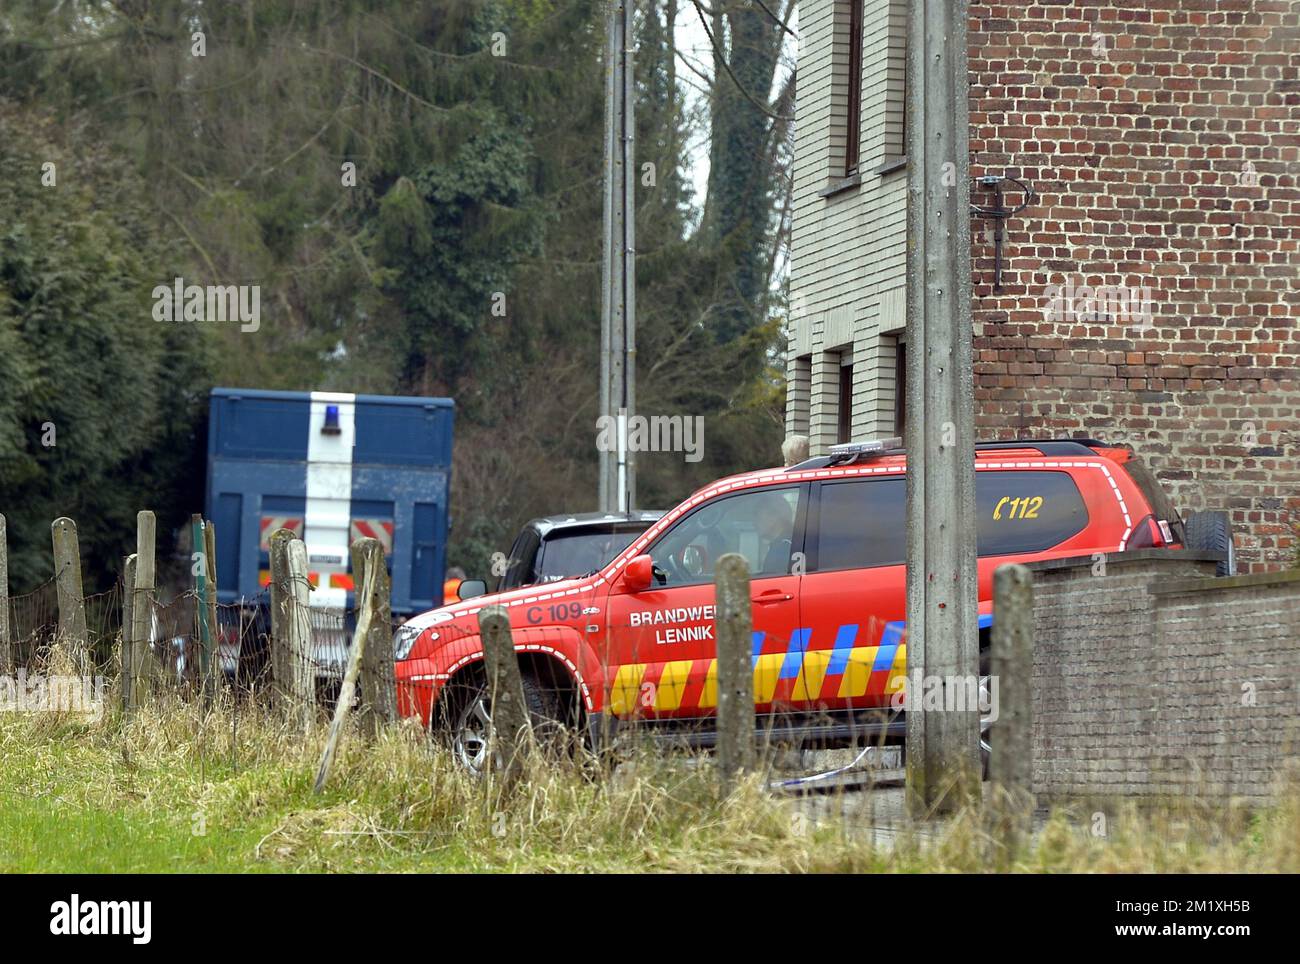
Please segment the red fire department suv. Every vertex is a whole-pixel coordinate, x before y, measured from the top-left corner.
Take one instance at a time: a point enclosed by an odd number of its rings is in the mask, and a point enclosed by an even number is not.
[[[400,629],[396,642],[399,697],[403,712],[447,733],[460,762],[474,770],[484,767],[490,713],[476,614],[486,605],[506,606],[523,671],[526,695],[536,721],[557,720],[603,735],[632,719],[656,735],[707,745],[714,739],[708,722],[716,707],[714,564],[726,552],[747,558],[751,574],[755,702],[766,737],[777,740],[899,739],[905,726],[890,704],[905,672],[905,454],[891,442],[849,445],[791,468],[757,471],[713,482],[670,511],[602,569],[584,577],[470,599],[413,618]],[[982,645],[987,645],[994,569],[1003,563],[1185,545],[1231,553],[1231,535],[1224,513],[1201,513],[1184,524],[1148,470],[1129,451],[1086,439],[977,445],[978,593]]]

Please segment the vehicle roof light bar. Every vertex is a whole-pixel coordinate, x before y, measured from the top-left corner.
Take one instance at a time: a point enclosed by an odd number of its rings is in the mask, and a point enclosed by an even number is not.
[[[890,438],[833,445],[830,449],[831,464],[841,464],[873,456],[878,457],[885,454],[903,449],[903,440],[899,436]]]
[[[1036,453],[1048,457],[1097,456],[1095,449],[1117,447],[1104,442],[1087,438],[1058,438],[1041,440],[1016,440],[977,442],[975,446],[976,456],[994,451],[1019,450]],[[847,465],[861,459],[886,455],[906,455],[901,437],[880,440],[839,444],[832,447],[829,455],[812,457],[786,469],[786,471],[805,470]]]

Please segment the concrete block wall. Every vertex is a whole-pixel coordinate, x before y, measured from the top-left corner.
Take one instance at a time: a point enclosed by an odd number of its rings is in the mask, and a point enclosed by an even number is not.
[[[1300,571],[1267,573],[1224,579],[1213,578],[1214,560],[1203,553],[1145,550],[1121,554],[1032,564],[1035,580],[1033,694],[1034,789],[1041,799],[1196,796],[1264,801],[1272,796],[1280,770],[1300,756]]]

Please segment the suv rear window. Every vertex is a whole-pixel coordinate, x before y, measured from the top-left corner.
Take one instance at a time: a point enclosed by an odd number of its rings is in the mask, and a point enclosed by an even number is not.
[[[545,583],[583,575],[598,570],[624,549],[642,532],[642,527],[620,530],[583,529],[572,532],[553,533],[542,544],[535,568],[533,582]]]
[[[976,477],[976,506],[978,518],[978,551],[981,556],[1006,555],[1047,550],[1082,531],[1089,521],[1087,509],[1074,481],[1068,473],[1053,471],[979,471]]]
[[[1158,480],[1146,464],[1136,457],[1131,457],[1121,464],[1139,488],[1157,519],[1169,522],[1179,542],[1184,540],[1183,521]]]
[[[496,579],[493,588],[494,592],[529,584],[534,581],[533,563],[540,544],[540,536],[532,526],[528,526],[520,532],[511,548],[508,564],[506,571]]]
[[[978,519],[978,553],[982,556],[1015,554],[1047,550],[1085,529],[1089,516],[1082,497],[1069,473],[1050,471],[979,471],[976,476],[976,508]],[[816,569],[828,571],[904,564],[906,557],[906,481],[902,476],[888,479],[864,479],[821,483],[818,527]]]

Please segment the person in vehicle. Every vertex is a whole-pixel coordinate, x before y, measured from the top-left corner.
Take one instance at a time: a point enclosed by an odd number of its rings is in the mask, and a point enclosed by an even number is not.
[[[805,435],[790,435],[784,441],[782,447],[783,462],[785,467],[791,467],[809,458],[809,438]]]
[[[756,526],[760,537],[769,543],[759,573],[765,575],[783,574],[788,571],[791,548],[791,536],[793,529],[792,509],[784,499],[775,495],[765,499],[758,509],[756,517]]]

